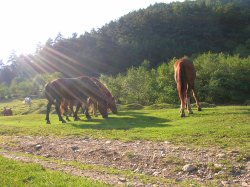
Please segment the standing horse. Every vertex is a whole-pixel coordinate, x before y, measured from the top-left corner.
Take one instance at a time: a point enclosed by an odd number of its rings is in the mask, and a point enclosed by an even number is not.
[[[88,77],[84,76],[80,76],[82,77],[72,78],[60,78],[53,81],[49,83],[45,86],[45,95],[48,100],[46,118],[47,124],[50,124],[49,115],[49,114],[52,104],[55,104],[56,111],[58,115],[59,119],[63,123],[67,122],[62,118],[60,110],[60,105],[63,99],[72,100],[77,100],[77,107],[73,117],[75,117],[82,103],[86,103],[88,96],[96,102],[98,102],[98,108],[103,118],[108,118],[107,105],[106,97],[105,96],[101,91],[99,87]]]
[[[29,97],[25,97],[24,101],[23,102],[24,104],[29,105],[29,108],[31,106],[32,102],[31,98]]]
[[[192,89],[194,99],[195,99],[198,111],[201,111],[201,108],[198,99],[197,94],[194,88],[194,83],[196,76],[196,72],[194,67],[193,62],[184,57],[180,59],[176,61],[176,62],[174,65],[174,70],[175,74],[174,77],[177,84],[177,89],[179,97],[181,101],[180,112],[181,117],[185,117],[185,113],[184,110],[186,107],[190,115],[191,114],[193,113],[190,104],[190,93]]]

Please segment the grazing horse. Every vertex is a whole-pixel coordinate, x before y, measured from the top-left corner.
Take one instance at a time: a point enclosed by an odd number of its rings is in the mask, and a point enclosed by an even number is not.
[[[45,95],[48,101],[47,108],[46,118],[47,124],[50,124],[49,115],[49,114],[52,104],[55,104],[56,111],[58,115],[59,119],[63,123],[67,122],[62,118],[60,110],[60,105],[63,100],[63,99],[72,100],[77,100],[77,105],[75,113],[74,112],[74,116],[76,119],[76,115],[82,103],[86,103],[88,97],[89,97],[98,103],[98,108],[103,118],[108,118],[107,105],[106,97],[105,96],[101,91],[100,89],[89,77],[85,76],[80,76],[82,77],[72,78],[60,78],[48,83],[45,87]]]
[[[32,102],[31,98],[29,97],[25,97],[24,101],[22,102],[25,104],[31,106]]]
[[[197,94],[194,88],[194,83],[196,76],[196,72],[194,67],[193,62],[185,57],[183,57],[175,62],[174,67],[174,71],[175,73],[174,77],[177,84],[177,89],[180,100],[181,101],[180,112],[181,117],[185,117],[185,113],[184,110],[186,107],[190,115],[191,114],[193,113],[190,104],[190,93],[192,89],[194,99],[195,99],[198,111],[201,111],[201,108],[198,99]]]
[[[12,110],[10,109],[12,108],[8,108],[4,107],[4,109],[2,113],[4,116],[12,116],[13,114]]]
[[[114,97],[106,86],[97,79],[98,78],[91,77],[91,80],[97,84],[105,96],[106,96],[108,108],[112,111],[113,114],[117,114],[117,110],[115,98]],[[95,107],[97,104],[92,101]]]
[[[116,114],[117,112],[116,102],[115,99],[111,93],[106,86],[97,79],[98,78],[91,77],[90,79],[97,85],[105,96],[106,98],[107,103],[107,107],[112,111],[112,113]],[[77,120],[79,119],[76,113],[74,112],[73,107],[77,105],[77,101],[71,101],[63,99],[65,100],[60,104],[61,113],[65,115],[67,120],[69,120],[68,115],[68,105],[72,114],[75,114],[75,120]],[[91,118],[86,108],[92,108],[93,115],[96,117],[98,116],[97,114],[98,104],[96,101],[89,97],[87,100],[87,103],[84,103],[82,107],[82,109],[84,112],[88,120],[89,119]]]

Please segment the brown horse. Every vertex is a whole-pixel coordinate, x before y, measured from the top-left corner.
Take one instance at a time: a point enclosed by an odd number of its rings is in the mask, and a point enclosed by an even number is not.
[[[98,78],[91,77],[90,79],[98,86],[105,96],[106,98],[107,103],[107,107],[112,111],[112,113],[116,114],[117,112],[116,102],[115,99],[111,93],[106,86],[97,79]],[[65,115],[67,120],[69,120],[68,115],[68,105],[72,114],[75,114],[75,120],[77,120],[79,119],[75,113],[73,109],[73,106],[76,106],[76,101],[72,101],[66,100],[64,99],[60,106],[61,112],[61,113]],[[98,104],[97,102],[89,97],[87,100],[87,103],[84,103],[82,108],[87,118],[88,119],[92,118],[89,115],[88,110],[85,109],[88,108],[92,108],[93,115],[96,117],[98,116],[97,114]]]
[[[117,110],[115,98],[114,97],[106,86],[97,79],[98,78],[91,77],[91,80],[97,84],[105,96],[106,96],[108,108],[112,111],[113,114],[117,114]],[[92,103],[96,106],[98,104],[94,103]]]
[[[190,115],[191,114],[193,113],[190,104],[190,93],[192,89],[194,99],[195,99],[198,111],[201,111],[201,107],[200,107],[198,99],[197,94],[194,88],[194,83],[196,76],[196,72],[192,61],[191,61],[185,57],[182,58],[176,61],[176,62],[174,65],[174,69],[175,73],[174,77],[177,84],[177,89],[179,97],[181,101],[180,112],[181,117],[185,117],[185,113],[184,110],[186,107]]]
[[[49,115],[52,104],[55,104],[56,111],[58,115],[59,119],[60,122],[61,120],[64,124],[66,121],[62,118],[60,110],[60,105],[63,100],[63,99],[72,100],[77,100],[77,106],[74,115],[75,118],[82,103],[86,103],[88,96],[96,102],[98,102],[98,108],[103,118],[108,118],[107,105],[106,97],[105,96],[101,91],[99,87],[88,77],[84,76],[80,76],[82,77],[72,78],[60,78],[53,81],[49,83],[45,86],[45,95],[48,100],[46,118],[47,124],[50,124]]]
[[[13,114],[12,110],[13,109],[9,108],[4,107],[4,109],[2,113],[4,116],[12,116]]]

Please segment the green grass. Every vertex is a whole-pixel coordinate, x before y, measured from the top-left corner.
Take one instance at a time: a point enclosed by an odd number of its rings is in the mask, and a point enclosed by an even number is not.
[[[81,177],[72,176],[64,173],[45,169],[41,166],[36,164],[27,163],[23,163],[5,158],[1,156],[0,157],[0,186],[17,186],[21,187],[22,186],[79,186],[90,187],[97,186],[95,187],[102,186],[108,186],[106,184],[89,180],[85,178]]]
[[[152,110],[148,109],[119,111],[118,115],[111,114],[109,119],[102,119],[100,116],[89,121],[86,120],[84,116],[80,116],[83,120],[76,122],[72,121],[64,124],[58,121],[57,115],[53,114],[50,115],[52,124],[48,125],[45,122],[45,114],[36,114],[36,112],[26,115],[0,116],[0,135],[28,135],[51,136],[84,136],[97,138],[116,139],[124,141],[141,140],[164,141],[169,141],[176,144],[184,144],[192,146],[214,146],[222,148],[232,148],[244,151],[250,150],[250,106],[220,106],[213,108],[204,108],[202,112],[197,112],[195,109],[193,115],[182,118],[179,117],[178,108],[172,108]]]
[[[65,137],[70,136],[115,139],[125,141],[141,140],[162,141],[169,141],[174,144],[185,145],[192,147],[212,147],[237,150],[241,152],[240,156],[244,155],[244,158],[249,158],[250,142],[250,106],[220,106],[212,108],[203,108],[203,112],[198,112],[194,109],[194,114],[181,119],[179,113],[179,109],[168,104],[143,107],[135,105],[121,106],[118,115],[110,114],[109,119],[104,119],[100,116],[89,121],[87,121],[83,115],[80,116],[82,120],[77,122],[72,121],[64,124],[58,121],[58,117],[54,114],[50,114],[52,124],[48,125],[45,121],[45,110],[46,100],[33,100],[33,104],[30,108],[23,104],[21,100],[15,100],[11,102],[0,103],[0,107],[12,107],[15,116],[0,116],[0,140],[3,144],[5,140],[4,136],[18,135],[41,136],[52,136]],[[0,172],[4,174],[0,176],[0,186],[66,186],[83,186],[104,185],[99,183],[94,183],[83,178],[75,177],[59,172],[55,172],[34,164],[25,164],[0,157]],[[117,170],[108,168],[104,170],[108,173],[117,173],[125,175],[126,177],[133,176],[131,171],[122,172]],[[182,165],[182,161],[175,158],[167,157],[165,163],[175,161],[176,166]],[[144,175],[143,181],[155,180]],[[128,152],[126,156],[129,160],[134,155]],[[211,165],[212,169],[218,170],[220,168],[215,168]],[[82,164],[81,167],[87,167]],[[190,184],[189,180],[186,185]],[[237,159],[241,160],[241,156]],[[11,141],[6,143],[11,144]]]

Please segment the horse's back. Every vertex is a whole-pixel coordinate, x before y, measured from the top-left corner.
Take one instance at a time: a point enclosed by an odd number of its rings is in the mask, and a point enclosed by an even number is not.
[[[71,100],[86,99],[87,99],[88,96],[97,92],[98,92],[98,88],[90,78],[86,76],[80,76],[82,77],[72,78],[60,78],[52,81],[46,85],[45,90],[47,92],[54,98],[63,98]]]
[[[189,84],[193,84],[194,80],[196,76],[196,73],[193,62],[187,58],[184,57],[176,61],[176,63],[174,65],[175,75],[175,79],[178,84],[179,79],[184,79],[185,82]]]

